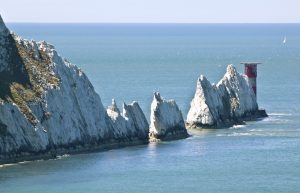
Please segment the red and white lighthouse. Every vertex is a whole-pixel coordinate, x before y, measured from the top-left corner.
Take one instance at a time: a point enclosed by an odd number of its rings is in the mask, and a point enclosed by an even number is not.
[[[256,97],[257,94],[257,86],[256,82],[257,74],[257,64],[262,64],[258,62],[241,62],[241,64],[244,64],[245,68],[245,75],[247,76],[249,83],[253,90],[255,94]]]

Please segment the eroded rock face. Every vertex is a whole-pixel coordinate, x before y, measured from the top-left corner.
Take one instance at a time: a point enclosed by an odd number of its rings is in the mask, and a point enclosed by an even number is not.
[[[256,101],[256,97],[253,91],[249,85],[246,78],[242,75],[238,73],[233,65],[228,65],[227,70],[223,78],[219,81],[217,85],[212,85],[205,77],[201,75],[197,82],[197,88],[193,100],[192,100],[190,109],[187,116],[187,125],[190,127],[218,128],[227,127],[240,123],[245,120],[249,120],[266,116],[265,112],[258,109],[258,105]]]
[[[149,133],[150,141],[168,140],[175,139],[185,138],[189,136],[187,132],[182,114],[174,100],[166,100],[162,98],[158,92],[157,91],[154,95],[153,100],[151,105],[150,126]]]
[[[27,159],[34,159],[40,156],[50,156],[60,153],[89,150],[111,144],[120,144],[124,145],[132,143],[144,143],[148,141],[148,124],[143,113],[137,103],[124,106],[122,115],[118,114],[116,118],[106,111],[99,96],[95,91],[92,85],[83,71],[60,56],[55,50],[54,46],[42,41],[38,42],[31,40],[27,40],[9,32],[0,18],[0,163],[8,162]]]
[[[117,106],[115,101],[113,98],[112,103],[112,105],[107,108],[107,113],[108,115],[111,119],[113,123],[114,127],[114,134],[116,139],[120,140],[124,140],[136,138],[142,140],[146,140],[148,139],[148,135],[149,125],[145,116],[138,103],[134,102],[128,105],[124,103],[123,106],[123,110],[121,114],[120,111]]]

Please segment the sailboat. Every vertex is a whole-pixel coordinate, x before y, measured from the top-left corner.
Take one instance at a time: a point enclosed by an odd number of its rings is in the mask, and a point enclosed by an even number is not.
[[[283,40],[283,44],[286,44],[286,35]]]

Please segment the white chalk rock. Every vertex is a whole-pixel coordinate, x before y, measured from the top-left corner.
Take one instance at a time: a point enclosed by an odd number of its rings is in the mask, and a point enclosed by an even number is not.
[[[115,105],[107,111],[104,107],[99,96],[95,91],[92,85],[83,71],[60,56],[58,54],[53,46],[43,41],[41,42],[29,41],[9,32],[0,17],[0,138],[0,163],[8,162],[26,159],[35,159],[39,156],[46,156],[77,151],[90,150],[94,148],[101,148],[102,145],[115,145],[117,141],[122,145],[134,143],[144,143],[148,141],[148,123],[142,111],[136,102],[129,105],[124,105],[122,114],[119,113]],[[16,91],[12,92],[10,87],[14,84],[18,88],[24,90],[23,94]],[[18,104],[13,104],[12,100],[16,100]]]
[[[182,114],[174,100],[166,100],[162,98],[158,92],[157,91],[154,95],[153,100],[151,105],[150,126],[149,133],[150,141],[165,140],[177,139],[184,138],[188,137],[188,136],[184,121]]]
[[[123,111],[121,114],[118,108],[114,99],[112,101],[112,105],[107,108],[107,113],[108,115],[111,119],[113,123],[115,139],[122,140],[126,140],[135,138],[138,139],[143,140],[147,140],[148,136],[149,125],[145,116],[137,102],[134,102],[128,105],[124,103],[123,106]]]
[[[258,106],[256,101],[256,97],[252,89],[249,85],[247,79],[242,75],[238,73],[233,65],[228,65],[227,70],[223,78],[219,81],[217,85],[212,85],[205,77],[201,75],[197,82],[197,86],[195,94],[193,100],[192,100],[190,109],[187,116],[187,124],[191,127],[198,127],[213,128],[228,127],[233,125],[239,123],[244,120],[253,119],[260,117],[263,117],[267,114],[258,110]]]

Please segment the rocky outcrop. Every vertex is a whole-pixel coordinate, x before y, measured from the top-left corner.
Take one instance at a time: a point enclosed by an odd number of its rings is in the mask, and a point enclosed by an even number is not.
[[[119,140],[135,139],[134,138],[141,140],[147,140],[148,138],[149,125],[145,116],[137,102],[133,102],[133,103],[128,105],[124,103],[123,106],[123,110],[121,114],[119,110],[114,99],[112,101],[112,105],[107,108],[107,113],[109,117],[110,117],[112,121],[114,126],[114,130],[115,138]]]
[[[148,141],[148,124],[143,113],[137,103],[129,105],[124,105],[122,114],[116,113],[119,111],[112,108],[107,111],[104,107],[99,96],[95,91],[92,85],[83,71],[60,56],[58,54],[53,46],[45,42],[39,42],[23,39],[14,34],[10,33],[0,18],[0,163],[22,160],[49,157],[57,154],[81,151],[87,151],[115,146],[145,143]]]
[[[192,101],[190,109],[187,116],[187,125],[190,127],[219,128],[224,127],[229,127],[235,124],[241,123],[241,122],[267,116],[264,110],[259,110],[255,95],[248,83],[246,77],[238,73],[233,65],[228,65],[227,70],[223,78],[219,81],[217,85],[212,85],[205,77],[201,75],[197,82],[196,92]]]
[[[185,138],[189,136],[187,132],[182,114],[174,100],[166,100],[162,98],[158,92],[157,91],[154,95],[153,100],[151,105],[150,126],[149,133],[150,141],[170,140],[175,139]]]

